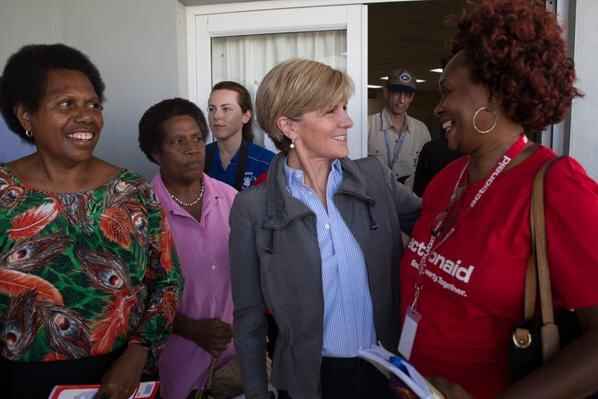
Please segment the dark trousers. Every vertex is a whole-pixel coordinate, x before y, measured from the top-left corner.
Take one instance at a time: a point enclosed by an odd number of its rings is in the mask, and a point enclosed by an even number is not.
[[[321,368],[321,387],[322,399],[390,399],[394,397],[389,388],[389,381],[378,370],[369,363],[359,358],[339,358],[323,357]],[[288,392],[283,390],[278,390],[278,399],[292,399]]]

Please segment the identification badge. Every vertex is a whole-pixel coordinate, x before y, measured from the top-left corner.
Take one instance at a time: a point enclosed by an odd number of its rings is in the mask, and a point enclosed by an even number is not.
[[[416,310],[409,308],[406,313],[406,314],[402,329],[399,343],[398,347],[398,351],[405,359],[410,360],[412,350],[418,326],[418,324],[421,319],[421,314]]]

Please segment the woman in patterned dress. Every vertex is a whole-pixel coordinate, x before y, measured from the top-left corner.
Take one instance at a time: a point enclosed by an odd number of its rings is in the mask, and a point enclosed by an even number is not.
[[[25,46],[9,58],[0,81],[0,109],[9,127],[22,138],[35,144],[37,151],[30,155],[0,166],[0,378],[6,382],[8,397],[23,398],[47,398],[53,386],[60,384],[101,384],[96,398],[127,398],[136,389],[145,366],[150,367],[155,354],[164,342],[172,322],[182,290],[182,280],[170,233],[150,185],[138,174],[120,168],[92,156],[103,126],[102,107],[104,84],[97,69],[86,56],[77,50],[61,44]]]

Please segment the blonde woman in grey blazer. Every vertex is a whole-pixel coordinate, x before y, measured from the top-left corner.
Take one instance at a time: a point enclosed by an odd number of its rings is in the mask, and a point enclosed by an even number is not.
[[[262,81],[256,99],[257,119],[281,152],[272,161],[267,182],[238,194],[230,214],[231,232],[230,238],[231,272],[234,306],[234,337],[247,399],[268,398],[265,359],[267,325],[263,305],[268,306],[280,330],[274,352],[272,382],[279,391],[279,398],[391,398],[386,379],[374,368],[357,357],[358,350],[380,341],[387,349],[396,351],[399,336],[398,263],[403,250],[401,231],[409,233],[419,213],[420,201],[410,190],[394,182],[385,167],[375,159],[348,160],[347,131],[353,124],[346,112],[346,104],[353,90],[351,79],[342,72],[311,60],[291,59],[273,68]]]

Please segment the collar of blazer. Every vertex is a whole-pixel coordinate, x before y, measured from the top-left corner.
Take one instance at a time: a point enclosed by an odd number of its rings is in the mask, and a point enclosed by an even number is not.
[[[283,169],[286,156],[284,153],[280,153],[275,156],[271,162],[268,173],[268,180],[266,184],[266,203],[268,216],[262,226],[264,228],[275,229],[282,228],[297,218],[313,214],[313,212],[303,203],[290,195],[286,188],[286,184]],[[343,181],[336,194],[349,195],[368,203],[368,206],[373,206],[376,202],[368,195],[366,188],[366,181],[363,175],[353,161],[346,158],[340,159],[343,175]]]

